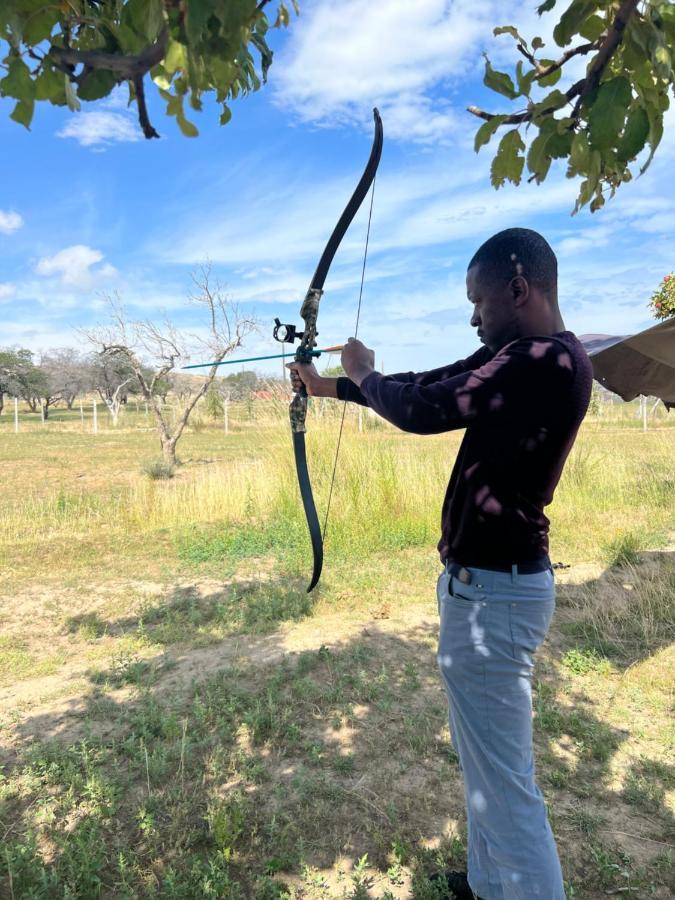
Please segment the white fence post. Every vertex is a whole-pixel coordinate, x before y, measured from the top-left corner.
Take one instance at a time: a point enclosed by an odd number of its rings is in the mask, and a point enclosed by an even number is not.
[[[14,427],[15,433],[18,433],[19,429],[18,408],[18,398],[14,397]]]

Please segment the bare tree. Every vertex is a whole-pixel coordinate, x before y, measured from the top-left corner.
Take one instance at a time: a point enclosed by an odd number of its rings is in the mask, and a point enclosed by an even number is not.
[[[217,281],[212,284],[210,264],[199,268],[192,276],[194,290],[189,296],[189,301],[203,310],[207,318],[206,337],[197,335],[181,336],[172,323],[167,320],[160,326],[150,321],[129,321],[118,297],[108,297],[111,313],[111,325],[83,332],[102,358],[123,360],[131,370],[143,396],[154,416],[164,459],[170,465],[177,464],[176,447],[193,409],[212,383],[218,371],[217,364],[241,345],[245,337],[258,327],[255,320],[242,315],[237,305],[227,298]],[[182,408],[173,423],[158,397],[157,387],[160,382],[166,382],[179,364],[189,361],[190,356],[185,337],[190,337],[214,365],[209,368],[204,378],[183,395]]]
[[[40,366],[47,374],[49,384],[53,393],[58,395],[58,399],[65,401],[68,409],[72,409],[74,402],[78,395],[86,391],[90,385],[90,368],[88,360],[78,350],[71,348],[63,348],[49,351],[41,356]]]
[[[103,353],[98,352],[92,356],[89,367],[89,376],[91,384],[95,389],[106,406],[111,416],[113,426],[117,427],[120,408],[126,402],[128,393],[132,386],[138,383],[133,369],[123,355]]]

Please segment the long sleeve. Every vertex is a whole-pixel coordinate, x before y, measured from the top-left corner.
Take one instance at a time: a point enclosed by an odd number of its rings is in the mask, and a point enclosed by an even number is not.
[[[404,380],[395,376],[385,377],[376,372],[369,375],[361,384],[361,393],[368,405],[384,418],[402,430],[419,434],[434,434],[462,428],[476,422],[484,423],[514,420],[522,417],[524,398],[539,397],[543,392],[554,389],[571,381],[573,370],[572,358],[564,344],[552,338],[542,336],[519,339],[506,346],[490,359],[477,367],[444,377]]]
[[[420,373],[408,372],[383,376],[379,376],[383,381],[403,385],[429,386],[449,379],[455,376],[472,370],[489,360],[492,354],[487,348],[482,347],[468,358],[436,369]],[[337,395],[339,399],[367,406],[371,405],[367,396],[348,377],[338,377],[337,384]],[[383,418],[389,418],[385,414]]]

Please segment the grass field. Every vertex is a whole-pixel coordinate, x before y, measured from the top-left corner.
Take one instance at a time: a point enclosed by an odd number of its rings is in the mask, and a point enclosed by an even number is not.
[[[435,547],[443,491],[460,436],[421,438],[401,434],[366,416],[360,434],[354,414],[348,419],[330,514],[323,580],[311,598],[304,593],[312,562],[283,409],[262,415],[243,405],[232,407],[230,434],[199,417],[179,445],[180,466],[171,480],[152,480],[143,467],[158,456],[158,442],[142,410],[127,409],[117,431],[99,414],[99,434],[78,413],[55,410],[46,426],[24,414],[18,435],[8,410],[0,419],[0,766],[0,898],[387,898],[436,896],[427,874],[464,861],[466,838],[460,775],[447,735],[445,700],[436,667]],[[560,571],[557,616],[536,668],[535,723],[538,770],[562,856],[569,900],[606,897],[669,898],[673,891],[675,775],[671,718],[675,579],[675,428],[663,414],[644,432],[632,409],[620,408],[585,423],[551,509],[553,559],[571,566]],[[326,508],[338,421],[330,404],[312,413],[308,443],[318,509]]]

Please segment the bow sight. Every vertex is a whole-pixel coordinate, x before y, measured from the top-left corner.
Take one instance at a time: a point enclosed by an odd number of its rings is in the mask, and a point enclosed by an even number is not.
[[[282,324],[279,318],[274,319],[275,325],[273,332],[274,339],[280,342],[293,344],[296,339],[301,341],[304,336],[304,332],[298,332],[296,326],[289,324]]]

